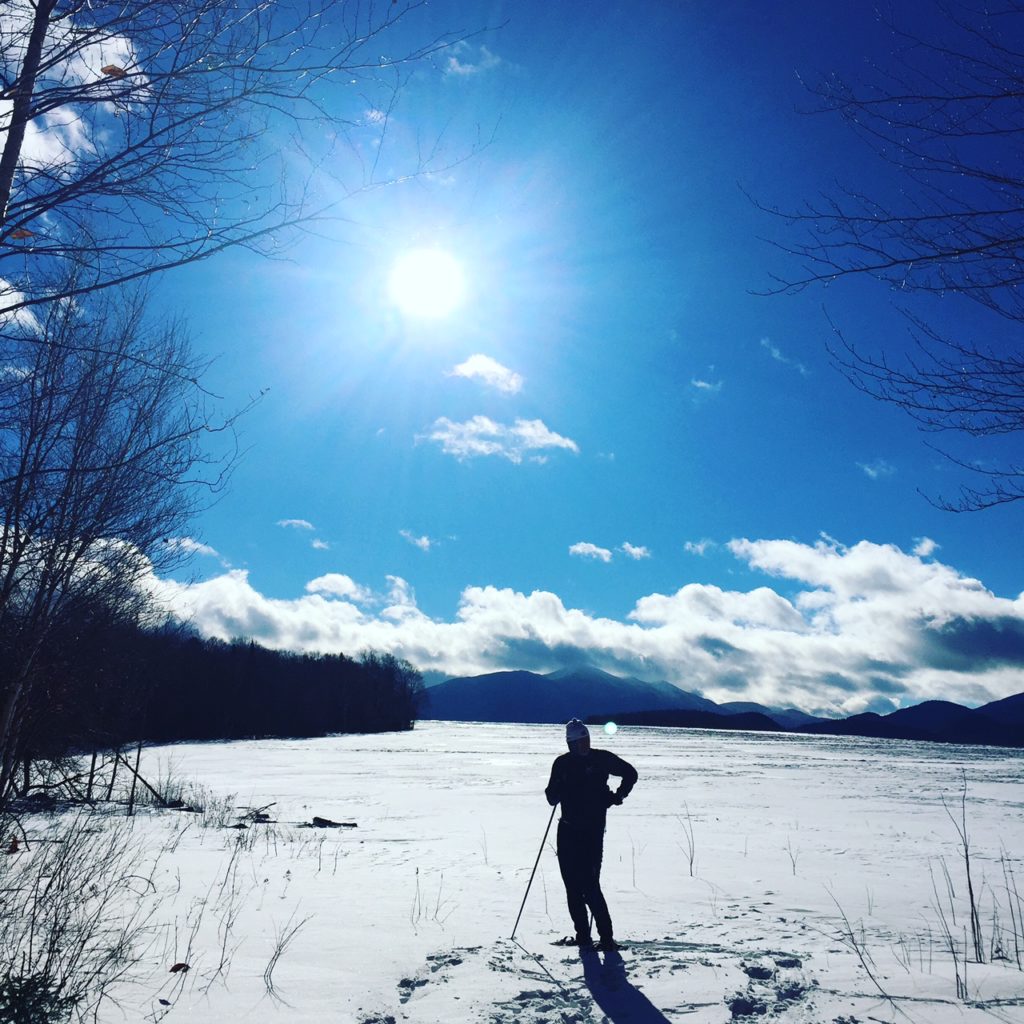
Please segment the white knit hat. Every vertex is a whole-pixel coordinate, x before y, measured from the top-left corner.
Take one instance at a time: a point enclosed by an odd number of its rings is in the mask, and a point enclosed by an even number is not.
[[[567,723],[566,728],[566,738],[567,742],[572,742],[590,737],[589,731],[584,723],[578,719],[574,718]]]

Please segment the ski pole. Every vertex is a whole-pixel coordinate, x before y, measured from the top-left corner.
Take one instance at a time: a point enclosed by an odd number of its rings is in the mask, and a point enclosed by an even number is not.
[[[552,809],[538,853],[523,899],[511,936],[513,940],[530,890],[547,838],[557,805],[554,805]]]

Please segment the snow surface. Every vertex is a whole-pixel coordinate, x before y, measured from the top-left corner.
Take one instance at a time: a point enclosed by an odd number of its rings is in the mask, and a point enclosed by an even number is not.
[[[1024,1020],[1024,977],[1014,957],[1003,853],[1024,890],[1024,759],[1020,751],[852,738],[634,728],[593,740],[634,763],[641,779],[624,806],[610,809],[602,881],[624,952],[581,960],[576,951],[549,944],[571,930],[550,834],[514,942],[509,938],[550,813],[542,794],[552,759],[564,750],[562,727],[428,722],[405,734],[177,745],[146,750],[143,767],[156,776],[168,768],[217,794],[235,794],[239,808],[269,805],[273,822],[242,831],[203,826],[196,815],[155,811],[135,817],[130,840],[153,852],[165,845],[155,880],[162,894],[152,925],[175,922],[172,947],[151,953],[150,977],[125,988],[100,1019],[311,1022],[436,1024],[440,1022],[707,1022],[757,1019],[845,1024],[900,1020],[936,1024]],[[937,905],[953,923],[940,857],[952,878],[956,922],[951,929],[962,957],[967,909],[962,849],[945,806],[959,815],[962,769],[966,770],[971,862],[987,947],[1001,934],[1012,960],[966,965],[969,1001],[959,1000]],[[278,935],[305,920],[271,971],[272,995],[264,977]],[[321,830],[298,827],[314,815],[357,824],[356,828]],[[169,976],[170,957],[187,957],[191,971]],[[213,977],[224,950],[233,950],[225,977]]]

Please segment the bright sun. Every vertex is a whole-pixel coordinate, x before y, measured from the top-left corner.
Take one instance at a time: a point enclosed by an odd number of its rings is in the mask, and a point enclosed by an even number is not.
[[[407,315],[419,317],[441,317],[450,313],[461,304],[464,294],[464,280],[461,266],[448,252],[438,249],[417,249],[406,252],[397,259],[392,269],[389,282],[391,299]]]

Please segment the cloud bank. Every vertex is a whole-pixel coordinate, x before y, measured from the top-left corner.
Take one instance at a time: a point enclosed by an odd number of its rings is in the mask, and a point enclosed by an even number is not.
[[[1024,690],[1024,596],[1002,599],[951,567],[889,545],[861,542],[848,548],[827,537],[812,545],[785,540],[734,539],[725,547],[740,563],[784,584],[786,595],[769,585],[739,592],[691,581],[672,593],[643,595],[624,619],[604,618],[566,605],[558,595],[538,590],[528,594],[493,586],[466,586],[452,619],[435,619],[423,613],[407,580],[389,576],[384,592],[374,592],[341,573],[330,573],[308,583],[302,596],[286,599],[266,597],[252,586],[245,571],[233,570],[196,584],[153,579],[152,588],[180,617],[190,620],[204,635],[222,638],[247,637],[271,647],[298,651],[357,652],[372,646],[406,658],[423,670],[459,675],[515,668],[545,671],[586,661],[612,672],[668,681],[718,700],[746,699],[827,714],[884,711],[933,698],[977,705]]]

